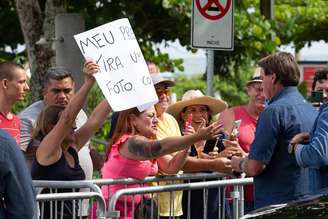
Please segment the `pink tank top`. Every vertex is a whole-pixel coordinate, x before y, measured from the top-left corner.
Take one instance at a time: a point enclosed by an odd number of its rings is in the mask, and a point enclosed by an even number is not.
[[[119,147],[131,137],[131,135],[123,134],[116,143],[113,144],[108,159],[105,163],[101,171],[102,173],[102,178],[104,179],[111,178],[109,179],[124,178],[133,178],[142,179],[148,176],[156,175],[158,171],[158,168],[156,160],[144,160],[146,161],[134,160],[128,159],[122,156],[119,151]],[[137,188],[142,186],[139,184],[128,184],[127,186],[120,184],[116,185],[111,185],[109,189],[110,195],[111,196],[118,190],[125,188]],[[132,218],[132,196],[126,196],[127,206],[127,218]],[[124,217],[124,196],[121,196],[118,202],[115,209],[120,210],[120,215]],[[102,186],[102,192],[106,200],[108,200],[108,186]],[[141,195],[134,195],[134,203],[135,207],[141,200]]]
[[[257,120],[249,115],[249,114],[243,106],[233,107],[234,114],[235,116],[235,120],[241,120],[241,123],[239,131],[239,135],[238,140],[241,147],[246,153],[249,153],[250,147],[254,139],[255,135],[256,126]],[[244,188],[244,195],[245,200],[249,201],[253,201],[254,200],[253,195],[253,186],[251,185],[246,185]]]
[[[234,107],[233,110],[235,118],[235,120],[241,120],[241,123],[239,131],[239,138],[238,136],[239,143],[243,150],[248,153],[249,152],[249,148],[254,139],[257,120],[249,115],[245,108],[241,106],[237,107]]]

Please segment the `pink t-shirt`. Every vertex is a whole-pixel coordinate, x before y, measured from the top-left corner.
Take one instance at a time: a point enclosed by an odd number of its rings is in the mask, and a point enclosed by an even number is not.
[[[12,119],[7,119],[1,112],[0,114],[0,128],[2,129],[11,135],[16,141],[17,145],[21,144],[20,143],[20,122],[19,118],[15,115],[14,114]]]
[[[104,179],[111,178],[109,179],[124,178],[131,178],[142,179],[148,176],[156,175],[158,171],[157,161],[153,160],[154,161],[146,160],[144,161],[127,159],[121,155],[119,151],[119,147],[131,137],[131,135],[123,134],[116,143],[113,144],[108,159],[105,163],[101,171],[102,173],[102,178]],[[118,190],[125,188],[137,188],[142,186],[139,184],[128,184],[127,186],[120,184],[115,185],[111,185],[109,189],[110,195],[111,196]],[[124,196],[121,196],[118,202],[117,201],[116,209],[120,211],[121,218],[124,218]],[[132,218],[132,196],[126,196],[127,206],[127,218]],[[108,186],[102,186],[102,192],[106,200],[108,200]],[[141,195],[134,195],[134,201],[135,207],[141,200]]]

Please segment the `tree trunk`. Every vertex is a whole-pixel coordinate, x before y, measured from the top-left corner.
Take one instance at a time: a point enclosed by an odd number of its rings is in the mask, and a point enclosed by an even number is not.
[[[31,78],[31,84],[32,100],[33,102],[42,98],[42,85],[43,77],[48,68],[54,64],[54,56],[55,54],[52,48],[52,44],[55,37],[55,30],[54,19],[57,13],[65,12],[63,0],[47,0],[44,7],[46,10],[42,11],[38,0],[15,0],[16,8],[24,38],[32,77]]]

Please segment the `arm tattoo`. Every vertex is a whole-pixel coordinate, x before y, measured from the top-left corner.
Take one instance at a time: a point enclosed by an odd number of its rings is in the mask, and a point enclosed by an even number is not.
[[[134,138],[130,138],[128,142],[128,148],[129,152],[135,155],[143,158],[152,159],[160,155],[160,153],[162,149],[162,147],[159,141],[147,141],[139,140]]]

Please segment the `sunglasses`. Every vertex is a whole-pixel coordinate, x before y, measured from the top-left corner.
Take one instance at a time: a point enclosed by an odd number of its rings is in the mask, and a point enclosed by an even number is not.
[[[163,95],[164,93],[166,96],[170,96],[171,94],[171,92],[169,88],[165,88],[163,89],[156,89],[157,96],[159,97]]]

